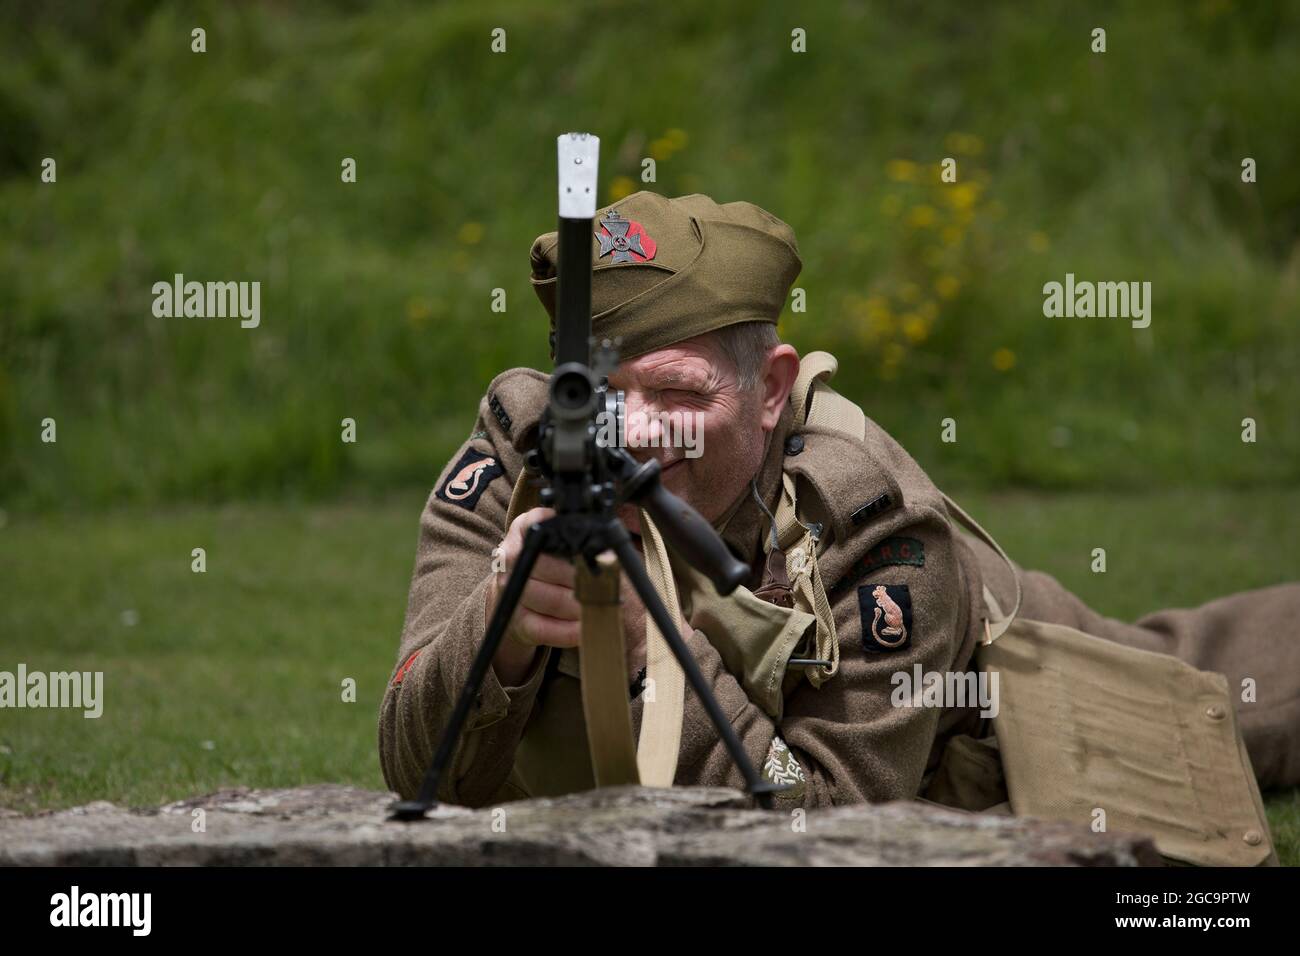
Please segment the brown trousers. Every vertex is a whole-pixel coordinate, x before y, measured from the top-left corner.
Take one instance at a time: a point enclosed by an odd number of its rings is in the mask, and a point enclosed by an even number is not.
[[[1226,596],[1193,609],[1173,609],[1154,612],[1132,624],[1099,614],[1046,573],[1019,569],[1024,593],[1020,616],[1027,619],[1062,624],[1126,646],[1173,656],[1199,669],[1226,675],[1246,747],[1261,789],[1300,785],[1300,583],[1290,583]],[[989,587],[1005,608],[1011,606],[1013,588],[1007,568],[993,552],[977,542],[971,542]],[[1254,699],[1250,700],[1250,681],[1253,685]]]

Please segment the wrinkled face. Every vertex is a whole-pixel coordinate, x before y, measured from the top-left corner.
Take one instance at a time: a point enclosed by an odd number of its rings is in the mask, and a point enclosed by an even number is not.
[[[769,394],[769,375],[752,388],[741,387],[738,372],[710,333],[628,360],[609,376],[609,386],[626,392],[626,443],[629,452],[639,460],[659,459],[664,486],[693,506],[708,521],[716,521],[740,495],[746,493],[764,458],[767,436],[777,423],[789,388],[779,395]],[[635,534],[640,531],[635,508],[624,507],[619,515]],[[794,352],[788,345],[779,349]]]

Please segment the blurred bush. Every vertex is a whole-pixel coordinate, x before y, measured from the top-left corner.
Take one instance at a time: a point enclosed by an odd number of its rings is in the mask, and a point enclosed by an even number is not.
[[[791,223],[800,237],[808,311],[784,316],[781,331],[801,349],[828,348],[842,360],[837,383],[942,479],[1045,486],[1294,482],[1300,475],[1300,182],[1289,168],[1300,147],[1300,13],[1297,6],[1223,2],[1114,4],[1083,12],[1077,4],[815,4],[545,5],[520,1],[465,4],[114,4],[109,11],[72,2],[10,4],[0,23],[0,503],[20,509],[262,495],[315,496],[429,483],[473,425],[477,400],[495,371],[517,364],[546,368],[546,320],[528,285],[527,247],[554,223],[554,136],[570,128],[602,135],[602,185],[611,200],[641,187],[641,158],[657,159],[657,192],[753,200]],[[1153,324],[1142,331],[1119,319],[1044,319],[1041,287],[1070,271],[1079,279],[1153,282]],[[262,323],[153,317],[151,285],[178,272],[193,280],[261,280]],[[1258,419],[1259,443],[1240,443],[1240,420]],[[39,182],[43,157],[58,160],[58,184]],[[939,182],[942,158],[957,159],[958,183]],[[57,419],[58,444],[41,444],[40,421]],[[357,420],[358,443],[340,443],[341,418]],[[957,419],[958,442],[940,443],[940,420]],[[1244,156],[1258,161],[1258,183],[1239,181]],[[808,53],[791,53],[791,28],[807,30]],[[340,182],[342,158],[356,158],[358,183]],[[1107,29],[1107,53],[1090,53],[1090,31]],[[189,51],[193,27],[207,29],[207,53]],[[494,27],[507,30],[507,53],[488,51]],[[491,289],[506,289],[508,311],[491,312]]]

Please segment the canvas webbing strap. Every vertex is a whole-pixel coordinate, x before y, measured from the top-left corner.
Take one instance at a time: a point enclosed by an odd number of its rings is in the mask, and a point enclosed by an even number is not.
[[[647,613],[646,618],[646,685],[637,755],[637,762],[641,783],[648,786],[668,787],[672,785],[678,761],[685,702],[685,675],[663,636]],[[646,511],[640,510],[640,519],[645,566],[655,590],[675,622],[682,618],[679,600],[663,538]]]
[[[811,528],[799,520],[795,478],[784,472],[782,493],[775,514],[777,545],[785,555],[787,571],[797,606],[816,618],[815,657],[832,663],[804,672],[815,688],[838,671],[839,645],[833,615],[816,560],[818,540]],[[794,411],[792,430],[796,433],[810,427],[835,431],[860,440],[866,433],[866,416],[856,404],[834,392],[826,383],[837,371],[838,363],[834,356],[820,351],[803,356],[791,395]]]
[[[863,439],[866,431],[866,417],[861,408],[851,401],[838,395],[825,384],[837,371],[838,363],[834,356],[818,350],[801,358],[800,369],[792,393],[795,406],[795,430],[801,430],[806,426],[837,431],[856,439]]]
[[[537,489],[532,486],[527,471],[521,471],[514,486],[505,522],[506,531],[519,515],[539,505],[539,499]]]
[[[786,570],[797,606],[816,618],[815,659],[831,661],[830,666],[822,666],[804,672],[815,688],[838,672],[839,644],[832,610],[823,585],[816,559],[817,540],[812,529],[798,521],[795,479],[790,473],[782,473],[783,489],[776,511],[777,545],[785,556]],[[764,549],[770,551],[771,543],[768,537]]]
[[[594,779],[597,787],[638,784],[637,757],[633,740],[629,701],[626,686],[627,665],[621,619],[619,565],[613,554],[605,553],[597,558],[595,570],[583,560],[575,562],[575,591],[581,606],[581,642],[579,650],[581,694]]]
[[[685,704],[685,675],[664,638],[647,614],[646,621],[646,696],[636,754],[636,764],[641,783],[651,786],[671,786],[676,771]],[[657,593],[675,621],[682,618],[679,597],[672,577],[666,545],[649,515],[641,510],[640,517],[646,570]],[[619,707],[627,708],[627,683],[624,672],[620,679],[582,680],[584,714],[617,712]],[[538,505],[538,495],[522,472],[514,487],[506,521],[507,527],[520,514]],[[588,733],[595,761],[597,749],[592,734],[601,735],[600,751],[618,755],[624,752],[621,745],[605,739],[603,729],[593,730],[594,722],[588,718]],[[597,782],[624,774],[615,764],[607,769],[593,764]],[[629,724],[627,734],[630,747],[631,730]]]
[[[971,517],[947,495],[943,493],[943,500],[951,516],[995,552],[1008,567],[1015,583],[1016,602],[1010,613],[1004,616],[1001,610],[989,589],[985,585],[984,594],[988,612],[985,621],[985,637],[984,644],[991,644],[1009,628],[1018,614],[1022,604],[1023,592],[1020,577],[1014,565],[998,543]]]

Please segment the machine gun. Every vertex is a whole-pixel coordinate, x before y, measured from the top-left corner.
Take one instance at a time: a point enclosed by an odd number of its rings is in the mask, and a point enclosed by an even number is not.
[[[649,577],[630,535],[616,514],[619,507],[630,502],[646,510],[670,547],[711,581],[720,595],[729,594],[749,576],[749,568],[731,554],[718,534],[696,510],[662,486],[658,461],[637,462],[622,445],[622,393],[609,391],[604,376],[618,361],[611,342],[602,343],[593,359],[591,332],[591,241],[596,206],[599,139],[592,134],[572,133],[559,136],[559,248],[554,369],[535,447],[525,467],[544,482],[539,499],[556,514],[528,528],[518,560],[510,573],[416,799],[396,802],[390,809],[395,820],[419,820],[436,804],[438,787],[470,710],[539,556],[546,552],[575,562],[576,591],[582,610],[580,656],[585,714],[598,786],[638,781],[634,753],[622,742],[631,740],[621,620],[618,610],[619,568],[626,573],[658,630],[662,634],[744,778],[748,790],[764,807],[782,786],[763,779],[752,764]],[[590,690],[609,690],[616,680],[623,708],[594,712]]]

